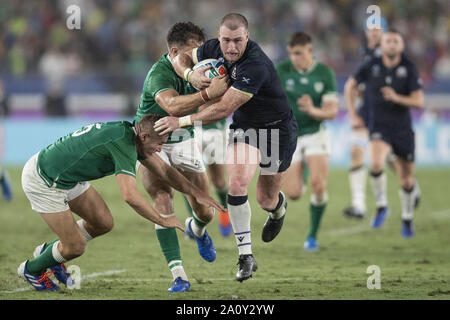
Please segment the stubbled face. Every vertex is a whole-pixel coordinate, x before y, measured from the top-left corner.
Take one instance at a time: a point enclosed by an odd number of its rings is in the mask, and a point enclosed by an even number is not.
[[[287,48],[290,60],[296,70],[306,70],[310,68],[313,62],[313,51],[312,44],[307,44],[305,45],[296,45],[292,47],[288,46],[288,48]]]
[[[385,33],[384,33],[381,39],[381,47],[383,54],[384,55],[391,59],[393,59],[399,56],[403,52],[404,48],[404,42],[400,34],[387,32]]]
[[[245,51],[249,37],[248,31],[243,25],[235,30],[230,29],[224,25],[222,25],[219,30],[218,38],[220,43],[220,47],[224,57],[228,62],[233,63],[237,61],[241,58]]]

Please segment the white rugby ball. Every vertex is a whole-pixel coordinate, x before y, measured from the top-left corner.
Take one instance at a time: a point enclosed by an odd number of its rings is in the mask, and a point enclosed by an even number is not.
[[[223,60],[219,59],[206,59],[204,60],[199,62],[193,67],[193,71],[194,70],[208,66],[212,66],[213,67],[209,69],[205,72],[205,76],[211,79],[217,76],[226,74],[227,70],[224,65]]]

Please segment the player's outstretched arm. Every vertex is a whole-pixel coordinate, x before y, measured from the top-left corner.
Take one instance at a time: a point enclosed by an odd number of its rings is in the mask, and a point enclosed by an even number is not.
[[[157,224],[167,228],[171,228],[175,227],[184,232],[185,230],[179,220],[174,216],[167,218],[162,217],[150,204],[139,191],[136,185],[136,179],[130,175],[122,174],[117,174],[116,176],[123,199],[139,214],[145,218]]]
[[[145,159],[140,161],[143,165],[162,180],[168,183],[172,187],[178,191],[193,196],[197,201],[197,202],[206,206],[213,207],[219,211],[225,210],[225,208],[221,205],[214,199],[194,185],[182,175],[179,171],[172,167],[168,165],[156,154],[153,154]]]
[[[201,123],[201,125],[205,125],[213,123],[226,118],[234,112],[241,106],[251,99],[252,96],[237,90],[232,87],[231,86],[219,101],[204,109],[200,112],[187,116],[179,118],[175,117],[166,117],[161,119],[156,122],[154,128],[161,135],[163,135],[173,131],[179,128],[192,126],[196,123]]]
[[[197,108],[211,100],[217,99],[225,93],[229,86],[229,78],[226,74],[222,76],[219,76],[213,79],[209,87],[193,94],[184,95],[180,95],[177,91],[170,89],[158,93],[155,100],[166,112],[173,116],[179,117],[191,113],[197,109]],[[212,67],[210,66],[206,68]]]

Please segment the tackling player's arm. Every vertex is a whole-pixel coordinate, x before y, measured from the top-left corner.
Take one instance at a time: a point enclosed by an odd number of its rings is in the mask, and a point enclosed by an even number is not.
[[[201,204],[208,206],[213,207],[220,211],[226,210],[225,208],[218,203],[218,202],[194,185],[182,175],[179,171],[172,167],[168,165],[156,154],[153,154],[148,156],[144,159],[140,161],[143,165],[162,180],[168,183],[172,187],[178,191],[192,196]]]
[[[175,89],[169,89],[161,92],[156,95],[155,99],[159,106],[172,116],[183,116],[193,112],[200,106],[209,101],[217,98],[223,95],[229,87],[229,76],[223,75],[214,78],[207,89],[204,89],[197,93],[185,95],[180,95]],[[207,67],[198,70],[206,71]]]
[[[207,125],[228,117],[230,115],[241,106],[251,99],[253,95],[234,88],[235,87],[230,87],[219,101],[204,109],[200,112],[180,118],[172,117],[166,117],[159,120],[155,123],[155,131],[160,132],[161,135],[171,132],[181,127],[186,127],[191,126],[196,122],[201,121],[201,125]]]
[[[143,217],[157,224],[167,228],[171,228],[175,227],[183,232],[185,231],[179,220],[174,216],[166,218],[162,217],[148,202],[138,189],[136,183],[136,178],[126,174],[117,174],[116,178],[118,182],[120,191],[124,200],[128,204],[139,214]]]

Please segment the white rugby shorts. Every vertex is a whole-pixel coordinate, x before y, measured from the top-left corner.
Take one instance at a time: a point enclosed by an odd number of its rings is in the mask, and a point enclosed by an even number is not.
[[[66,211],[70,209],[68,203],[68,202],[78,197],[90,188],[89,182],[79,182],[74,188],[66,190],[53,187],[48,187],[44,181],[39,175],[37,171],[37,166],[38,152],[28,160],[23,169],[22,174],[22,187],[31,204],[32,209],[40,213],[53,213]]]
[[[331,152],[331,146],[329,136],[326,130],[323,129],[315,133],[308,134],[298,137],[297,142],[297,146],[292,159],[292,163],[299,162],[303,161],[307,156],[318,155],[329,155]]]

